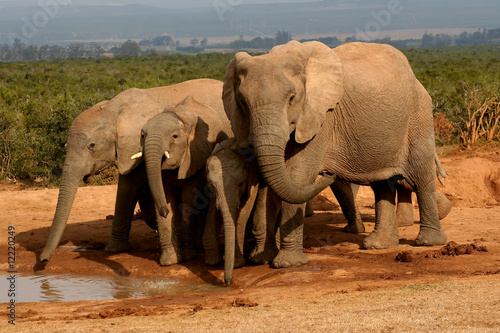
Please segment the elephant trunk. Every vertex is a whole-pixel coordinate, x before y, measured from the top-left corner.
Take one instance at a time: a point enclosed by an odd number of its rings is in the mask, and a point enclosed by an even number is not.
[[[284,201],[294,204],[298,204],[306,202],[318,194],[335,180],[335,176],[325,176],[313,183],[305,185],[296,183],[291,177],[286,168],[285,159],[285,148],[289,139],[288,128],[288,123],[285,118],[281,126],[278,119],[283,119],[282,114],[275,112],[270,114],[269,110],[264,110],[267,115],[264,121],[255,117],[255,112],[250,112],[253,116],[251,120],[251,131],[254,136],[254,146],[260,171],[264,179],[277,195]],[[256,113],[263,113],[261,109]]]
[[[239,200],[237,194],[232,196],[221,195],[217,192],[217,206],[221,213],[223,219],[225,252],[224,261],[224,281],[227,287],[232,283],[232,276],[234,268],[235,259],[236,233],[235,225],[236,221],[237,210],[239,206]]]
[[[166,217],[168,213],[166,197],[163,186],[161,170],[162,158],[165,151],[163,148],[163,142],[161,137],[159,136],[148,135],[148,136],[144,144],[144,151],[147,175],[149,185],[157,211],[161,216]]]
[[[66,161],[64,165],[63,172],[56,210],[50,230],[48,238],[44,248],[40,256],[40,261],[48,261],[59,243],[67,223],[80,181],[83,179],[84,173],[80,170],[78,168],[70,167],[70,163]]]

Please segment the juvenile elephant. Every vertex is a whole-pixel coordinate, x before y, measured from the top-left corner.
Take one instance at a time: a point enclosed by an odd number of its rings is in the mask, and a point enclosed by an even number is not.
[[[376,208],[376,228],[363,242],[364,248],[392,248],[399,244],[395,205],[395,184],[416,192],[420,209],[421,225],[416,245],[437,245],[446,243],[446,236],[440,224],[435,196],[436,185],[435,148],[431,98],[412,72],[408,61],[401,52],[387,45],[356,43],[350,43],[331,49],[319,42],[292,42],[276,47],[267,54],[253,57],[243,52],[237,53],[229,65],[224,82],[223,100],[239,144],[254,147],[262,176],[276,194],[284,200],[281,217],[281,248],[273,263],[273,267],[286,267],[309,262],[302,250],[303,216],[304,203],[332,183],[335,177],[354,183],[369,183],[375,192]],[[326,174],[319,181],[314,181],[318,173]]]
[[[232,136],[230,123],[222,109],[216,110],[188,96],[183,102],[176,106],[168,108],[163,112],[151,118],[142,128],[140,141],[142,145],[141,151],[132,157],[137,160],[144,160],[147,173],[147,180],[154,201],[162,252],[160,259],[160,265],[170,265],[180,261],[192,259],[196,254],[194,237],[198,220],[203,216],[202,210],[208,209],[209,195],[205,193],[204,184],[204,170],[207,160],[216,144]],[[176,228],[181,246],[181,253],[176,247]],[[175,192],[175,186],[180,187],[180,193]],[[176,220],[181,221],[179,226],[174,225]],[[180,204],[181,210],[176,211]]]
[[[46,244],[40,256],[40,261],[48,261],[53,252],[58,245],[63,234],[80,181],[86,181],[91,177],[116,163],[120,173],[119,178],[111,238],[105,249],[110,252],[127,251],[130,247],[128,241],[132,217],[138,200],[144,213],[154,210],[145,178],[146,173],[143,166],[138,167],[139,163],[130,159],[131,155],[140,149],[140,130],[147,120],[161,112],[168,106],[179,104],[189,95],[194,96],[199,101],[217,110],[223,110],[221,98],[222,82],[208,79],[198,79],[169,86],[146,89],[128,89],[110,100],[101,102],[80,114],[74,121],[68,133],[66,155],[56,211]],[[152,226],[157,222],[153,220],[147,219]]]
[[[206,178],[211,194],[211,208],[207,218],[203,241],[205,252],[205,262],[209,265],[215,265],[222,261],[222,257],[219,251],[217,237],[220,226],[218,222],[216,210],[221,213],[224,229],[224,244],[225,248],[224,263],[224,280],[226,285],[231,284],[233,268],[244,266],[246,262],[243,253],[244,240],[247,222],[253,211],[259,189],[259,178],[258,167],[254,158],[250,155],[243,155],[238,149],[235,139],[228,139],[216,145],[206,164]]]

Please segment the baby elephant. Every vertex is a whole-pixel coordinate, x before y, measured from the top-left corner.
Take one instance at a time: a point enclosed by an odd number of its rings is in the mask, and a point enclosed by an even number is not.
[[[216,209],[221,213],[224,227],[225,249],[224,280],[226,285],[231,284],[233,268],[244,266],[246,262],[243,255],[243,248],[246,225],[254,207],[259,189],[258,167],[255,161],[251,161],[252,155],[241,155],[234,139],[228,139],[216,145],[211,156],[207,159],[206,170],[206,176],[209,188],[212,194],[211,206],[206,223],[203,242],[205,251],[205,260],[207,264],[212,265],[218,264],[223,259],[218,249],[217,235],[220,226],[216,218]]]
[[[229,123],[223,110],[216,110],[206,105],[198,103],[191,97],[187,97],[181,104],[168,108],[163,112],[151,118],[142,128],[141,139],[142,150],[131,158],[144,159],[146,167],[147,179],[154,202],[161,249],[160,265],[171,265],[183,260],[188,260],[196,256],[195,243],[195,233],[197,224],[202,218],[204,210],[208,209],[209,202],[208,196],[203,194],[204,176],[204,170],[207,160],[216,144],[232,135]]]

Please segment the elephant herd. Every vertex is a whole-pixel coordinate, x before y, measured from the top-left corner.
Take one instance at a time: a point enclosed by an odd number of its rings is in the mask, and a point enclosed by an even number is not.
[[[276,47],[266,54],[254,56],[239,51],[230,62],[223,82],[207,79],[192,80],[169,86],[146,89],[129,89],[82,112],[74,121],[68,133],[66,155],[56,211],[46,244],[40,256],[40,261],[47,261],[58,245],[65,228],[79,183],[116,163],[120,171],[111,236],[105,250],[109,252],[128,252],[132,217],[138,202],[146,224],[158,231],[161,250],[159,265],[169,265],[194,258],[202,247],[207,265],[214,265],[224,261],[224,280],[227,285],[231,284],[233,268],[245,265],[247,259],[254,264],[268,263],[277,268],[304,264],[309,261],[303,251],[303,225],[307,202],[329,185],[337,198],[348,223],[343,231],[357,233],[365,231],[354,199],[359,185],[370,185],[375,194],[376,228],[362,241],[366,249],[394,248],[399,244],[398,225],[413,224],[411,193],[416,192],[420,214],[420,229],[415,244],[428,246],[445,244],[447,238],[439,222],[451,210],[451,202],[436,189],[436,177],[447,177],[435,152],[432,104],[429,95],[414,75],[404,55],[388,45],[351,43],[331,49],[320,42],[291,42]],[[253,234],[257,244],[246,259],[242,250],[249,219],[253,222]],[[218,236],[223,228],[224,252],[220,251]]]

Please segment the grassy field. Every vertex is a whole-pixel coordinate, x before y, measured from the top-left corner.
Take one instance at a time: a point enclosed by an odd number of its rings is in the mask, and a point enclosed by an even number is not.
[[[100,101],[111,98],[120,92],[132,87],[145,88],[172,84],[195,78],[210,78],[222,80],[233,54],[210,53],[195,55],[155,55],[140,57],[126,57],[99,59],[80,59],[0,64],[0,180],[21,180],[30,184],[57,185],[65,153],[64,149],[68,127],[79,113]],[[430,93],[434,101],[435,112],[443,114],[450,124],[448,141],[438,137],[438,144],[460,142],[459,137],[468,119],[467,106],[472,92],[484,99],[500,95],[500,46],[477,46],[473,47],[424,48],[404,50],[417,76]]]

